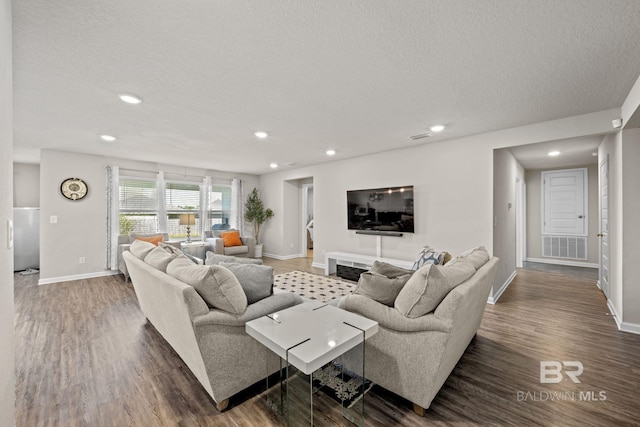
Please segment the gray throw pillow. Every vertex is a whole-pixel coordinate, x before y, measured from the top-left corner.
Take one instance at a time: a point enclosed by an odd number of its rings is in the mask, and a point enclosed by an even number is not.
[[[169,263],[177,257],[177,254],[169,253],[164,249],[160,247],[156,247],[148,253],[144,259],[145,262],[151,266],[165,273]]]
[[[379,274],[385,276],[389,278],[395,278],[409,274],[410,275],[414,273],[414,270],[405,269],[383,262],[376,260],[371,267],[370,272]]]
[[[357,287],[354,293],[365,296],[387,306],[393,306],[396,299],[405,284],[412,275],[408,274],[394,278],[389,278],[383,275],[370,271],[361,274]]]
[[[216,254],[213,252],[209,251],[206,255],[205,265],[217,265],[223,262],[230,263],[251,264],[262,265],[263,261],[260,259],[247,258],[243,257],[238,257]]]
[[[474,267],[477,270],[483,266],[491,258],[484,246],[478,246],[478,247],[468,250],[459,255],[450,261],[445,265],[450,266],[454,265],[463,260],[470,262]]]
[[[142,260],[144,260],[147,255],[154,249],[157,247],[152,243],[140,240],[135,240],[129,245],[129,250],[133,255]]]
[[[400,313],[409,318],[416,318],[433,311],[447,295],[452,289],[472,276],[476,271],[473,265],[466,261],[462,260],[454,265],[439,266],[441,265],[428,264],[418,270],[407,282],[398,295],[395,301],[394,306]]]
[[[273,274],[273,267],[254,264],[220,263],[219,265],[228,269],[234,274],[240,283],[245,294],[249,305],[272,295],[274,279]]]
[[[226,268],[216,265],[208,266],[194,264],[185,257],[178,257],[169,264],[167,268],[167,274],[193,287],[209,306],[234,314],[241,314],[245,312],[247,307],[247,299],[243,290],[240,284],[232,272]]]

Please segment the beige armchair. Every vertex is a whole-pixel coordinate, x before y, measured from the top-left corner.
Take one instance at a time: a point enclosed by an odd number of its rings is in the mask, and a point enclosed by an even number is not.
[[[251,236],[241,236],[240,238],[243,244],[239,246],[224,247],[223,239],[219,236],[219,232],[206,231],[205,234],[207,242],[209,242],[211,251],[217,254],[230,256],[243,257],[248,257],[253,258],[255,253],[255,238]],[[233,230],[222,230],[222,232],[227,231],[235,231]]]

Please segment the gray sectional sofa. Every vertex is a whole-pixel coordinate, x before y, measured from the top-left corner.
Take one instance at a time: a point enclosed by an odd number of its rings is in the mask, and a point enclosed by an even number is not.
[[[353,294],[336,302],[339,307],[379,322],[379,332],[367,341],[366,354],[366,377],[376,384],[405,398],[413,403],[415,412],[422,416],[456,365],[479,328],[498,264],[498,258],[490,258],[483,247],[480,251],[472,251],[446,265],[426,267],[415,272],[404,286],[391,306],[379,302],[365,295],[358,294],[358,290]],[[431,282],[444,284],[439,295],[434,295],[438,290],[428,290]]]
[[[300,296],[285,292],[277,292],[252,304],[248,304],[244,292],[229,278],[230,270],[210,265],[197,265],[177,253],[164,255],[160,248],[151,250],[149,246],[137,243],[131,245],[130,251],[122,252],[141,310],[148,320],[172,347],[182,359],[215,402],[218,409],[223,410],[227,407],[230,397],[278,370],[280,366],[277,356],[245,333],[245,322],[302,302]],[[215,283],[217,287],[208,293],[203,287]],[[223,308],[212,308],[211,300],[216,305]]]

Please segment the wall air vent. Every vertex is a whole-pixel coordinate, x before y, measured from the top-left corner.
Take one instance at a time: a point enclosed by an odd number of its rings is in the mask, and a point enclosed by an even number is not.
[[[423,133],[425,134],[421,134],[410,136],[409,139],[413,140],[413,141],[430,137],[433,135],[430,133]]]
[[[543,257],[550,257],[574,260],[587,260],[587,241],[586,237],[558,236],[543,236]]]

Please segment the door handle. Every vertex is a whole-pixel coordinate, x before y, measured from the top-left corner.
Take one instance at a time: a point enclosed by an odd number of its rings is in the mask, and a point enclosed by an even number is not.
[[[599,233],[598,232],[597,237],[603,237],[603,233]]]
[[[583,217],[583,215],[579,215],[578,218],[582,219]]]

